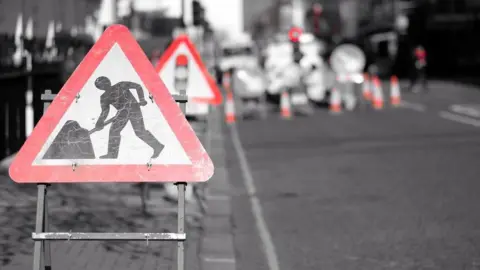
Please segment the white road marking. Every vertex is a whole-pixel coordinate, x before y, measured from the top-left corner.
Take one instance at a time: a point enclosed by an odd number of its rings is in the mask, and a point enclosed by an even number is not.
[[[226,201],[230,199],[228,196],[214,195],[209,195],[208,197],[207,195],[207,200],[213,200],[222,201]]]
[[[480,120],[478,120],[465,116],[460,115],[453,113],[445,111],[441,111],[443,112],[439,112],[439,116],[445,119],[446,119],[457,122],[470,125],[477,127],[480,127]]]
[[[244,181],[250,200],[258,231],[264,247],[265,254],[270,270],[280,270],[278,259],[272,239],[271,234],[266,224],[261,205],[256,195],[256,189],[254,181],[243,147],[241,143],[236,125],[230,125],[232,139],[236,153],[240,163]]]
[[[204,258],[203,259],[203,260],[208,262],[223,263],[235,263],[235,259],[233,258],[216,258],[206,257]]]
[[[476,105],[467,105],[455,104],[451,106],[450,105],[450,110],[454,112],[459,114],[463,114],[468,116],[476,118],[480,118],[480,110],[477,108],[480,106]]]
[[[402,101],[400,105],[400,107],[409,109],[414,110],[420,112],[425,112],[426,110],[426,109],[425,105],[417,103],[414,103],[406,101]]]

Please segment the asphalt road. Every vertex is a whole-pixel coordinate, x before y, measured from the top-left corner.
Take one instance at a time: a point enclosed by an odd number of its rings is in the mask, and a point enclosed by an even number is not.
[[[335,116],[324,110],[317,111],[314,116],[286,121],[272,115],[268,120],[237,121],[236,128],[224,127],[227,135],[226,149],[230,180],[233,186],[233,217],[237,266],[238,270],[280,270],[419,269],[480,269],[480,89],[470,86],[437,81],[432,82],[430,92],[423,94],[404,94],[405,104],[400,108],[386,108],[382,111],[362,110]]]

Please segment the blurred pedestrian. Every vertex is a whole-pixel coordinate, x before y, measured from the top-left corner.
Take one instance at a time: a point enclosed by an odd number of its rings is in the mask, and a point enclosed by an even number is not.
[[[426,59],[427,55],[425,50],[422,45],[417,45],[413,50],[413,64],[411,68],[410,77],[410,82],[409,91],[416,93],[419,92],[417,87],[419,83],[422,87],[422,91],[427,91],[428,89],[426,74],[426,68],[427,64]]]

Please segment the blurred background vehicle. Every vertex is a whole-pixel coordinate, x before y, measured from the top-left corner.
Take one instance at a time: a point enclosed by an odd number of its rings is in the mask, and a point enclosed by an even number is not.
[[[244,67],[249,67],[257,65],[258,60],[258,56],[255,44],[248,33],[243,32],[241,33],[235,34],[228,37],[220,44],[221,52],[218,60],[219,70],[223,72],[237,68]]]

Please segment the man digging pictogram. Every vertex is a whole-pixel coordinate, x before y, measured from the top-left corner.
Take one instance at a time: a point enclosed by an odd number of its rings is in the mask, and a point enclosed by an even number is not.
[[[141,110],[141,106],[147,105],[142,87],[136,83],[124,81],[112,85],[110,80],[104,76],[100,76],[95,81],[95,86],[99,89],[105,91],[101,96],[100,101],[102,111],[96,123],[95,130],[102,130],[106,124],[105,121],[108,116],[111,105],[118,111],[111,121],[111,126],[109,131],[108,154],[99,157],[102,159],[115,159],[118,157],[121,138],[121,132],[130,121],[137,137],[153,148],[153,153],[152,158],[158,157],[162,151],[164,147],[153,135],[150,131],[146,130]],[[136,89],[140,102],[138,102],[130,91],[130,89]]]

